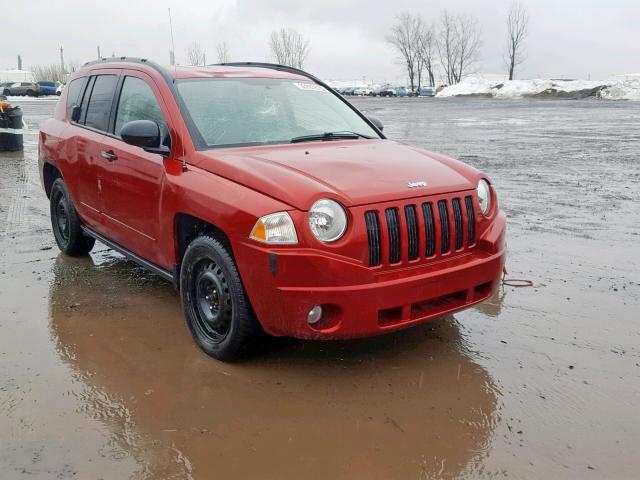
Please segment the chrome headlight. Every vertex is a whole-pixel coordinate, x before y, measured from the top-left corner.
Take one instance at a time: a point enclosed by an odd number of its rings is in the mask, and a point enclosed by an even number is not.
[[[250,234],[250,238],[268,244],[297,244],[298,240],[294,224],[291,218],[287,212],[279,212],[263,216],[258,219]]]
[[[308,220],[311,231],[318,240],[326,243],[338,240],[345,233],[347,226],[347,217],[345,212],[341,205],[335,201],[330,199],[320,199],[313,204],[308,213]]]
[[[483,179],[481,179],[478,184],[477,189],[477,193],[479,204],[480,209],[485,216],[488,214],[491,208],[491,194],[490,187],[487,181]]]

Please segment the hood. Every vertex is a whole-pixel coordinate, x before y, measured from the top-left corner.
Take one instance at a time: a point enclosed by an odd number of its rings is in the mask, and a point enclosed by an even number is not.
[[[436,154],[387,140],[355,140],[351,141],[336,141],[286,145],[216,149],[198,152],[197,166],[258,191],[301,210],[307,210],[316,199],[323,197],[335,198],[348,207],[472,189],[476,187],[479,171],[458,161]]]

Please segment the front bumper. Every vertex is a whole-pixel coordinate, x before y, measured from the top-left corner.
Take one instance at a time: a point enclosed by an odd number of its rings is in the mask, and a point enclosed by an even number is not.
[[[445,314],[463,309],[488,299],[498,287],[505,262],[505,216],[500,212],[475,249],[453,257],[422,265],[377,273],[366,267],[343,258],[313,249],[293,248],[271,250],[248,240],[235,243],[234,250],[244,284],[256,314],[264,330],[271,335],[313,339],[341,339],[371,336],[412,326]],[[307,313],[316,304],[323,305],[323,319],[314,326],[307,324]]]

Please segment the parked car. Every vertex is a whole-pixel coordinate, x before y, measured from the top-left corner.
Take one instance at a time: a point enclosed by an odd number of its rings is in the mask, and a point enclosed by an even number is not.
[[[387,84],[374,88],[371,95],[374,96],[386,97],[387,96],[395,96],[395,90],[391,85]]]
[[[348,96],[354,95],[355,87],[346,87],[348,88],[344,88],[342,92],[343,95],[350,95]]]
[[[374,90],[370,87],[360,87],[355,89],[353,95],[360,96],[370,96]]]
[[[60,82],[59,82],[40,81],[36,83],[40,86],[40,90],[39,94],[42,95],[56,95],[57,89],[60,84]]]
[[[20,96],[18,95],[36,96],[40,95],[40,87],[37,83],[29,82],[15,82],[8,85],[3,88],[3,95],[13,95]]]
[[[433,87],[421,87],[419,91],[419,92],[418,96],[423,97],[434,97],[436,94],[436,89]]]
[[[406,97],[407,95],[407,89],[404,87],[399,87],[395,89],[395,96],[398,97]]]
[[[301,70],[263,63],[240,63],[195,70],[178,67],[166,69],[146,60],[110,59],[89,63],[71,76],[52,117],[41,125],[39,139],[39,172],[49,202],[53,233],[61,252],[72,256],[88,254],[97,239],[177,286],[186,322],[196,343],[206,353],[222,361],[239,357],[260,329],[272,335],[314,339],[352,338],[380,334],[412,326],[486,300],[497,290],[505,262],[505,216],[499,209],[494,188],[485,173],[448,157],[385,139],[380,121],[367,117],[315,77]]]

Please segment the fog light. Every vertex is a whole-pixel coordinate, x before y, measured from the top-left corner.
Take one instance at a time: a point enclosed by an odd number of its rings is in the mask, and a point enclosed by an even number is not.
[[[314,305],[309,311],[307,317],[307,322],[312,325],[315,324],[321,320],[323,312],[322,306],[320,305]]]

